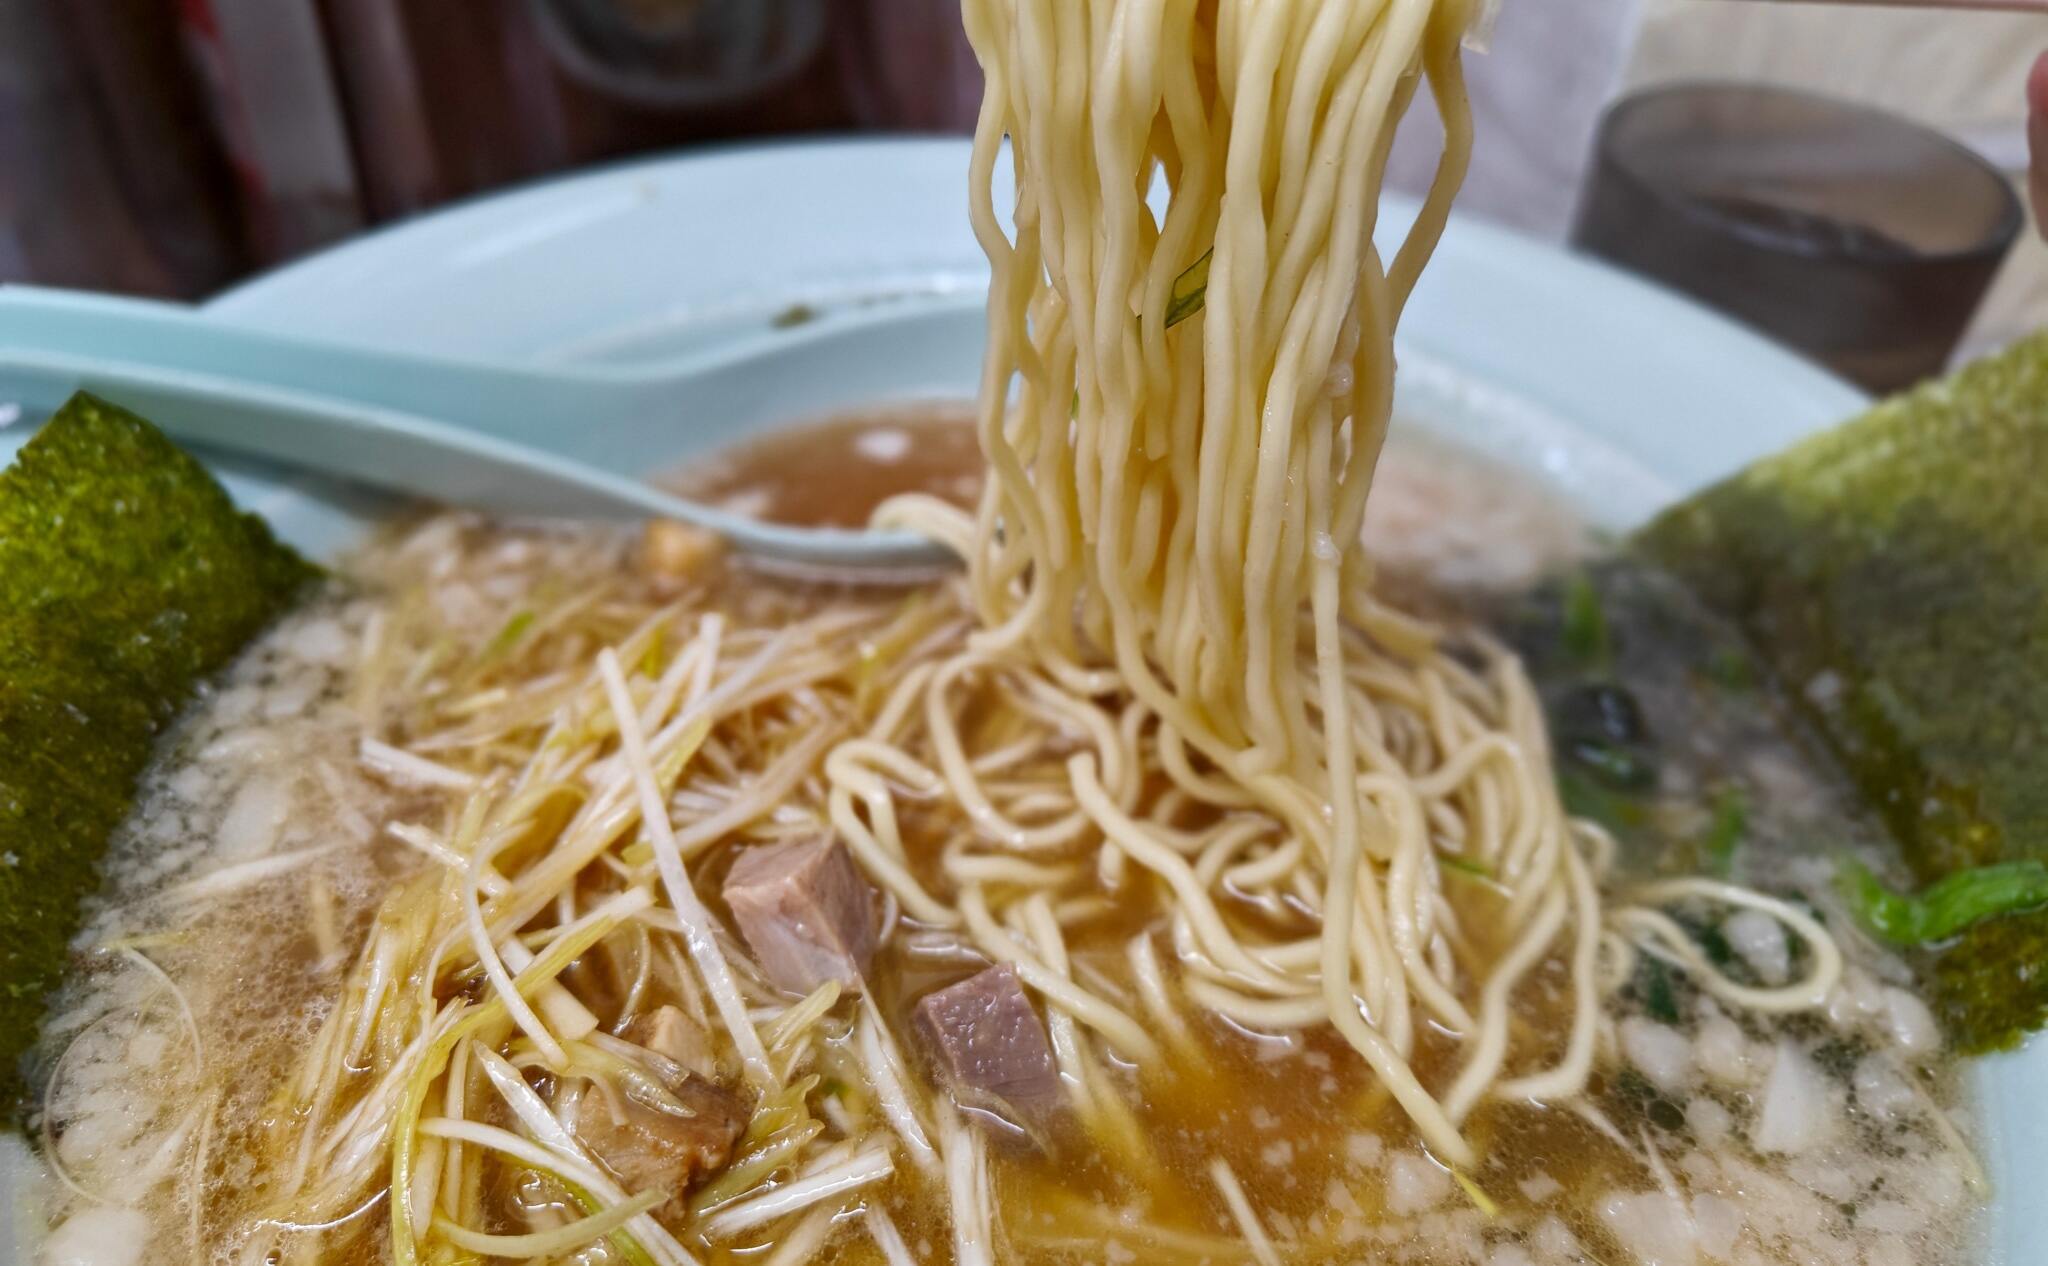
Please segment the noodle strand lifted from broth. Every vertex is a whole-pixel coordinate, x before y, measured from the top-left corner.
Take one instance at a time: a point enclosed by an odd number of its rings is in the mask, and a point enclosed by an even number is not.
[[[1432,0],[1092,3],[967,0],[967,28],[988,79],[973,159],[972,220],[993,267],[979,425],[992,476],[972,519],[928,496],[897,498],[877,518],[926,531],[965,554],[979,631],[926,678],[872,741],[924,755],[987,851],[948,854],[970,938],[1115,1051],[1141,1063],[1156,1053],[1132,1012],[1082,983],[1016,932],[1022,909],[1073,889],[1072,865],[1098,836],[1087,879],[1160,886],[1185,993],[1199,1005],[1255,1030],[1334,1025],[1449,1163],[1475,1162],[1458,1125],[1486,1095],[1570,1097],[1592,1069],[1602,917],[1588,824],[1569,821],[1558,803],[1537,696],[1512,654],[1467,634],[1476,669],[1450,654],[1442,632],[1379,603],[1360,541],[1366,497],[1392,409],[1395,326],[1464,174],[1472,140],[1459,54],[1472,7]],[[1009,708],[1080,736],[1063,788],[1032,787],[1030,816],[975,771],[962,738],[962,680],[980,678]],[[1425,80],[1446,128],[1432,189],[1391,261],[1373,243],[1381,180],[1396,124]],[[1546,1068],[1510,1048],[1512,992],[1561,940],[1574,988],[1569,1034]],[[1504,887],[1507,948],[1475,972],[1442,886],[1445,862],[1479,869]],[[868,823],[836,818],[908,909],[950,925],[950,911],[900,876],[886,802],[867,781]],[[1422,1016],[1460,1040],[1464,1063],[1448,1088],[1426,1088],[1409,1065]],[[1312,916],[1312,940],[1272,941],[1229,912],[1245,899]],[[1832,947],[1800,990],[1762,992],[1808,1005],[1832,984]],[[1009,234],[994,202],[995,171],[1007,159],[1016,182]],[[1133,989],[1153,1012],[1171,1013],[1164,979],[1141,974]],[[1051,855],[995,880],[989,854]],[[1618,925],[1657,939],[1660,916],[1644,911]],[[1146,197],[1163,180],[1163,215]]]

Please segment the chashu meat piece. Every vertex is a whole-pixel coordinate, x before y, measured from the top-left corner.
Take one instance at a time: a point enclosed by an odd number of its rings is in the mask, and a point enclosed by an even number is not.
[[[666,1085],[674,1105],[648,1103],[622,1090],[610,1092],[592,1085],[576,1107],[575,1135],[631,1194],[658,1189],[680,1197],[702,1177],[725,1167],[751,1116],[748,1104],[738,1094],[694,1073]]]
[[[922,998],[914,1009],[914,1025],[946,1078],[970,1099],[993,1097],[1027,1117],[1041,1117],[1061,1102],[1061,1082],[1045,1028],[1012,968],[1001,964]]]
[[[744,938],[767,977],[779,988],[806,995],[829,979],[857,992],[877,946],[875,894],[840,841],[827,837],[745,848],[729,871],[722,893]]]
[[[619,1033],[620,1038],[661,1056],[685,1071],[706,1078],[713,1078],[717,1072],[715,1055],[709,1034],[703,1026],[673,1005],[662,1005],[631,1020]]]

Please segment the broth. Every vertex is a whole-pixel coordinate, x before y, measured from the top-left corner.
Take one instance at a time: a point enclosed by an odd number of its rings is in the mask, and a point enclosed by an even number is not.
[[[1565,1262],[1962,1263],[1972,1256],[1973,1165],[1948,1115],[1962,1107],[1958,1073],[1935,1052],[1892,1040],[1921,1022],[1905,970],[1832,917],[1854,966],[1825,1014],[1785,1020],[1733,1012],[1677,978],[1644,977],[1616,996],[1585,1110],[1491,1101],[1465,1124],[1484,1161],[1463,1175],[1440,1164],[1352,1050],[1331,1034],[1265,1035],[1194,1010],[1166,1060],[1141,1069],[1107,1054],[1098,1061],[1107,1135],[1063,1119],[1034,1136],[987,1132],[1002,1263],[1253,1261],[1211,1175],[1224,1161],[1289,1263],[1396,1262],[1522,1266]],[[407,883],[442,883],[405,824],[444,828],[445,797],[363,759],[365,718],[382,718],[393,741],[423,737],[410,700],[512,652],[581,664],[677,593],[675,581],[641,572],[629,538],[600,529],[520,530],[447,515],[385,535],[345,569],[346,578],[264,638],[183,720],[115,847],[107,890],[80,943],[85,965],[60,999],[41,1068],[60,1073],[42,1120],[72,1179],[111,1205],[93,1210],[54,1192],[73,1236],[131,1233],[141,1261],[248,1261],[277,1217],[294,1060],[317,1039],[385,894]],[[1725,634],[1650,577],[1614,579],[1617,619],[1641,620],[1616,671],[1670,737],[1653,806],[1659,827],[1623,840],[1637,868],[1653,870],[1690,834],[1715,789],[1739,781],[1757,804],[1747,877],[1830,907],[1825,875],[1776,857],[1818,829],[1877,848],[1880,838],[1766,695],[1700,691],[1691,666]],[[758,497],[763,512],[792,521],[859,523],[878,497],[959,477],[959,419],[935,414],[846,420],[692,475],[694,489]],[[1437,446],[1394,445],[1380,472],[1390,504],[1428,502],[1450,462],[1468,462],[1447,485],[1514,512],[1493,516],[1504,538],[1560,542],[1541,562],[1584,548],[1548,497],[1467,477],[1481,466]],[[691,611],[722,611],[732,630],[773,629],[825,611],[912,612],[901,595],[789,584],[715,566],[681,591]],[[904,917],[893,926],[869,978],[879,1010],[902,1035],[915,1000],[986,965],[956,937]],[[1120,997],[1130,989],[1125,946],[1147,929],[1171,936],[1142,885],[1124,884],[1068,934],[1077,975]],[[1554,703],[1576,684],[1548,642],[1546,607],[1497,593],[1530,578],[1521,569],[1438,597],[1517,631]],[[904,1163],[860,1199],[892,1216],[917,1262],[947,1261],[951,1244],[945,1191]],[[285,1260],[383,1261],[388,1210],[375,1200],[289,1240]],[[827,1020],[818,1057],[817,1119],[866,1113],[845,1013]],[[1444,889],[1476,965],[1500,953],[1487,937],[1500,901],[1481,875]],[[1513,1023],[1532,1034],[1560,1034],[1572,998],[1554,960],[1538,967]],[[483,1197],[495,1231],[563,1194],[506,1164]],[[913,869],[942,892],[937,860],[960,821],[914,806],[902,823]],[[572,969],[579,995],[609,1024],[632,974],[608,947]],[[824,1232],[821,1263],[884,1261],[852,1203]],[[1417,585],[1431,553],[1473,548],[1452,536],[1432,545],[1426,516],[1393,514],[1374,529],[1402,534]],[[364,652],[421,621],[426,655],[379,678]],[[1456,1044],[1425,1025],[1413,1061],[1425,1083],[1449,1080]],[[690,1246],[708,1263],[760,1262],[770,1249],[760,1232]],[[835,476],[885,434],[913,436],[904,462],[881,462],[872,479]],[[190,1061],[184,1015],[139,954],[178,983],[208,1057]],[[1300,933],[1304,912],[1239,899],[1237,914]],[[170,1163],[201,1178],[190,1200],[172,1182],[142,1183],[170,1140]],[[1795,1075],[1807,1093],[1786,1140],[1780,1081]],[[818,812],[819,789],[801,780],[788,795],[793,821]],[[707,855],[697,877],[708,893],[730,861],[730,841]],[[1059,777],[1061,751],[1017,769],[1018,778]],[[574,609],[588,630],[548,641],[561,611]],[[913,1047],[919,1095],[942,1095]],[[772,820],[734,835],[774,837]]]
[[[963,507],[972,505],[982,486],[982,467],[971,401],[937,401],[846,413],[808,426],[792,427],[710,457],[660,481],[672,490],[737,514],[788,525],[851,528],[865,526],[875,508],[893,495],[926,492]]]

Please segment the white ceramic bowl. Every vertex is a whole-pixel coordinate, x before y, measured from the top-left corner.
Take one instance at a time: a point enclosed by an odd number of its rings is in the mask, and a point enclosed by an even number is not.
[[[241,286],[206,305],[219,319],[368,344],[534,362],[631,361],[777,337],[773,317],[800,303],[829,320],[856,320],[876,304],[914,305],[983,290],[987,271],[966,221],[966,144],[952,140],[815,143],[726,150],[610,168],[468,203],[359,239]],[[1672,497],[1855,412],[1864,401],[1857,391],[1756,336],[1663,291],[1553,249],[1471,221],[1454,220],[1402,323],[1402,415],[1536,470],[1604,527],[1626,528]],[[2001,1190],[1991,1226],[1991,1266],[2026,1266],[2048,1245],[2048,1207],[2020,1195],[2048,1163],[2048,1094],[2048,1042],[1978,1065],[1989,1166]],[[356,538],[379,500],[310,475],[225,465],[232,491],[302,549],[327,557]],[[939,355],[902,370],[906,391],[968,394],[976,365]],[[1413,212],[1409,203],[1388,201],[1381,236],[1390,244]],[[0,431],[0,463],[25,438]]]

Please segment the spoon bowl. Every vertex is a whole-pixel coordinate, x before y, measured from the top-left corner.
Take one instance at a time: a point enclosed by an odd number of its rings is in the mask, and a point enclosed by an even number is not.
[[[858,400],[881,401],[929,394],[934,384],[908,375],[906,365],[973,362],[981,347],[980,302],[962,297],[788,330],[770,341],[648,365],[541,368],[441,358],[318,341],[235,325],[168,303],[13,286],[0,288],[0,400],[15,400],[31,417],[49,413],[75,390],[88,390],[142,414],[181,442],[335,473],[380,488],[513,517],[672,518],[718,533],[750,561],[779,569],[879,580],[920,579],[947,565],[950,557],[933,542],[910,533],[793,526],[755,520],[662,490],[646,479],[721,448]]]

